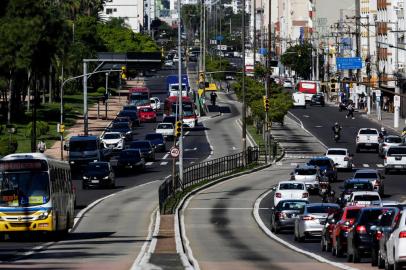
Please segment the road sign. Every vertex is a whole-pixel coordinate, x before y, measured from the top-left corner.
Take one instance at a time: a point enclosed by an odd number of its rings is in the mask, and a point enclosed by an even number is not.
[[[400,107],[400,96],[396,95],[394,97],[394,106],[396,107]]]
[[[360,69],[362,68],[362,59],[359,57],[349,57],[345,58],[336,58],[336,65],[338,70]]]
[[[223,41],[224,40],[224,36],[220,35],[219,34],[216,38],[216,40],[221,41]]]
[[[375,90],[375,93],[376,97],[381,97],[381,90]]]
[[[210,40],[210,44],[212,45],[216,45],[217,44],[217,40]]]
[[[172,147],[170,150],[170,154],[172,158],[177,158],[179,156],[180,152],[180,150],[176,147]]]

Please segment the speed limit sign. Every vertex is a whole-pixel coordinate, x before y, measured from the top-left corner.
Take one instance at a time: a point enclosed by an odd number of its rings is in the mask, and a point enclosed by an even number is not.
[[[180,152],[180,150],[176,147],[172,147],[170,150],[170,154],[172,158],[177,158],[179,156]]]

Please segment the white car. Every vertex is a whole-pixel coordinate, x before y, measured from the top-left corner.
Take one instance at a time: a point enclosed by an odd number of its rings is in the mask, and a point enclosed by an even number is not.
[[[167,67],[173,67],[174,65],[174,61],[172,60],[167,60],[164,62],[164,66]]]
[[[387,269],[401,269],[406,263],[406,212],[404,207],[398,220],[394,225],[393,230],[389,238],[385,243],[387,255],[386,258],[385,265],[388,265]]]
[[[305,205],[302,213],[296,217],[295,221],[294,230],[294,240],[297,241],[302,242],[308,237],[321,237],[322,231],[326,221],[328,215],[335,211],[337,211],[341,208],[338,204],[328,203],[312,203]]]
[[[392,135],[388,135],[390,136],[385,136],[383,140],[380,142],[379,147],[379,154],[382,158],[383,157],[387,154],[386,153],[390,146],[398,146],[402,144],[402,139],[400,136]]]
[[[124,145],[124,141],[125,137],[119,132],[107,132],[102,136],[101,140],[105,148],[114,149],[119,149],[119,150],[123,149]]]
[[[302,108],[306,109],[306,98],[304,93],[300,92],[296,92],[292,94],[293,104],[294,107],[304,107]]]
[[[161,105],[161,103],[159,99],[160,98],[155,97],[151,97],[150,100],[150,105],[152,108],[152,109],[156,111],[160,109]]]
[[[377,129],[373,128],[360,128],[358,132],[356,139],[356,152],[359,153],[361,149],[375,149],[378,153],[379,147],[379,133]]]
[[[295,181],[283,181],[278,183],[277,187],[272,188],[275,192],[274,193],[274,205],[276,206],[279,202],[280,200],[295,199],[305,200],[308,201],[309,197],[309,192],[308,192],[304,183]]]
[[[174,135],[174,125],[171,123],[159,123],[156,128],[156,131],[154,132],[162,134],[164,137],[165,138],[172,138]]]
[[[292,81],[288,80],[285,80],[283,83],[283,87],[286,88],[293,88],[293,84]]]
[[[346,203],[346,206],[362,206],[374,204],[380,204],[381,200],[381,198],[378,192],[372,191],[356,191],[351,193],[350,197]]]
[[[335,164],[336,164],[336,168],[341,169],[346,169],[351,170],[353,166],[352,160],[352,156],[346,148],[329,148],[325,154],[328,158],[332,159]]]
[[[294,180],[299,182],[303,182],[305,185],[307,190],[312,193],[317,193],[319,189],[319,181],[321,177],[321,175],[320,171],[317,166],[305,165],[298,165],[295,169],[291,174],[291,180]]]
[[[391,146],[387,151],[384,159],[385,173],[385,174],[389,174],[390,171],[395,170],[405,170],[406,168],[406,146]]]

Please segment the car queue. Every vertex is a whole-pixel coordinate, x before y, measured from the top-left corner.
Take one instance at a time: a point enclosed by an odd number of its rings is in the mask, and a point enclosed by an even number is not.
[[[323,156],[310,158],[304,165],[297,165],[290,174],[290,180],[279,182],[273,189],[273,204],[271,208],[270,227],[272,232],[291,231],[296,242],[305,242],[309,240],[319,239],[321,251],[328,252],[337,257],[346,257],[348,262],[358,263],[365,258],[370,258],[372,266],[388,269],[400,269],[406,265],[406,205],[395,201],[385,201],[385,175],[379,170],[370,168],[366,169],[356,169],[353,163],[353,155],[345,148],[329,148]],[[403,139],[399,136],[383,134],[376,129],[368,128],[363,128],[358,131],[355,142],[357,153],[365,149],[376,151],[384,160],[384,166],[383,171],[388,174],[395,170],[406,170],[406,146],[403,146]],[[330,184],[337,181],[338,169],[353,171],[352,177],[344,181],[340,194],[336,194]]]

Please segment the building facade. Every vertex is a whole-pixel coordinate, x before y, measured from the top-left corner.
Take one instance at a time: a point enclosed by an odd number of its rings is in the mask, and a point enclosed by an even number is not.
[[[136,33],[138,33],[142,31],[144,24],[144,0],[106,0],[103,10],[100,15],[102,19],[117,18],[124,18],[126,22],[132,30]]]

